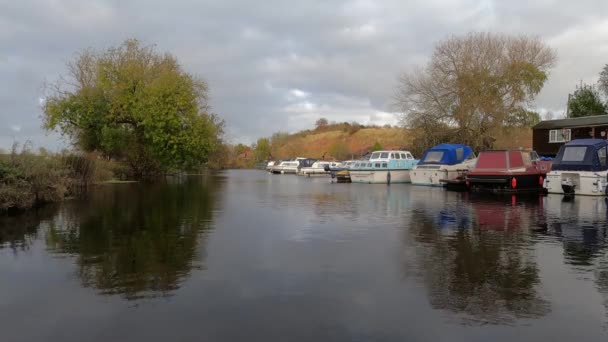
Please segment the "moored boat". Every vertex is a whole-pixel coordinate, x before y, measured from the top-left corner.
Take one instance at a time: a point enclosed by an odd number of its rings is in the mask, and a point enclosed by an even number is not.
[[[530,152],[514,150],[493,150],[481,152],[478,157],[475,167],[468,172],[466,176],[466,185],[469,190],[475,192],[500,192],[517,193],[526,192],[539,193],[543,191],[543,183],[548,171],[546,165],[532,159]]]
[[[342,167],[342,164],[338,162],[328,161],[316,161],[309,167],[301,167],[299,174],[304,176],[325,175],[330,175],[330,168],[338,168]]]
[[[274,174],[297,174],[299,171],[300,167],[300,163],[297,161],[290,160],[288,161],[282,161],[277,165],[275,165],[270,168],[270,172]]]
[[[456,179],[475,165],[476,158],[474,152],[469,146],[460,144],[441,144],[431,148],[426,151],[418,163],[411,172],[411,181],[413,185],[445,186],[448,181]]]
[[[352,183],[375,183],[379,184],[402,183],[408,183],[411,181],[410,176],[410,171],[418,162],[409,151],[376,151],[372,153],[369,160],[356,161],[349,169],[350,178]]]
[[[544,188],[550,193],[573,195],[604,196],[608,194],[608,141],[601,139],[578,139],[569,142],[562,146],[559,151],[545,180]]]

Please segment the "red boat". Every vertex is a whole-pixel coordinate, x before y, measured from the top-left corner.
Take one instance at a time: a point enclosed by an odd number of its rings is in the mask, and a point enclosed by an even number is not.
[[[550,162],[539,161],[536,153],[532,152],[507,150],[497,150],[493,151],[485,151],[480,153],[475,167],[466,174],[466,186],[470,191],[477,192],[502,192],[513,193],[526,192],[539,193],[543,191],[543,183],[547,173],[550,171]]]

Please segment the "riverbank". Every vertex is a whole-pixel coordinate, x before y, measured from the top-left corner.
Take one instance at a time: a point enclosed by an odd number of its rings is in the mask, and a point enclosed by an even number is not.
[[[42,150],[37,153],[33,153],[27,148],[23,148],[20,152],[14,151],[9,154],[0,155],[0,213],[7,213],[30,209],[48,203],[61,201],[67,198],[82,195],[91,185],[114,179],[116,167],[115,163],[103,159],[94,154],[56,153],[52,153]]]

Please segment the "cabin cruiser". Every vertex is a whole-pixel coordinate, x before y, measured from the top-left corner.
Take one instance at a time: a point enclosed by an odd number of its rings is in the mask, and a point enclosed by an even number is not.
[[[400,183],[410,183],[410,171],[418,162],[409,151],[401,151],[391,150],[389,151],[376,151],[372,153],[369,160],[356,161],[349,169],[350,178],[352,183],[377,183],[381,184]]]
[[[277,162],[273,161],[269,161],[266,165],[265,169],[267,169],[265,170],[271,172],[271,170],[275,164]]]
[[[469,190],[476,192],[507,192],[511,193],[524,192],[542,192],[544,179],[549,171],[549,167],[545,164],[533,159],[533,155],[538,156],[534,153],[517,150],[492,150],[479,153],[475,167],[468,172],[466,176],[466,185]]]
[[[275,165],[270,168],[270,172],[274,174],[296,174],[299,172],[300,168],[300,163],[297,161],[291,160],[287,160],[289,161],[282,161],[277,165]]]
[[[608,141],[601,139],[577,139],[569,142],[561,147],[553,163],[551,172],[548,173],[544,183],[544,188],[550,193],[569,195],[577,195],[604,196],[608,194]]]
[[[343,167],[343,164],[339,162],[327,161],[316,161],[309,167],[301,167],[299,174],[304,176],[321,175],[330,175],[330,168],[338,168]]]
[[[454,180],[474,166],[476,161],[476,157],[471,147],[460,144],[440,144],[425,151],[424,155],[410,173],[412,185],[444,186],[447,180]]]

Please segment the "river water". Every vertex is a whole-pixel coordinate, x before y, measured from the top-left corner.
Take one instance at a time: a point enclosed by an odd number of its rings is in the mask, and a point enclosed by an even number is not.
[[[166,181],[162,184],[120,184],[96,188],[86,200],[74,200],[15,217],[0,218],[0,340],[4,342],[23,341],[373,341],[608,341],[608,213],[605,199],[579,198],[564,202],[560,196],[534,198],[478,197],[433,188],[399,185],[331,184],[329,179],[274,175],[251,170]]]

